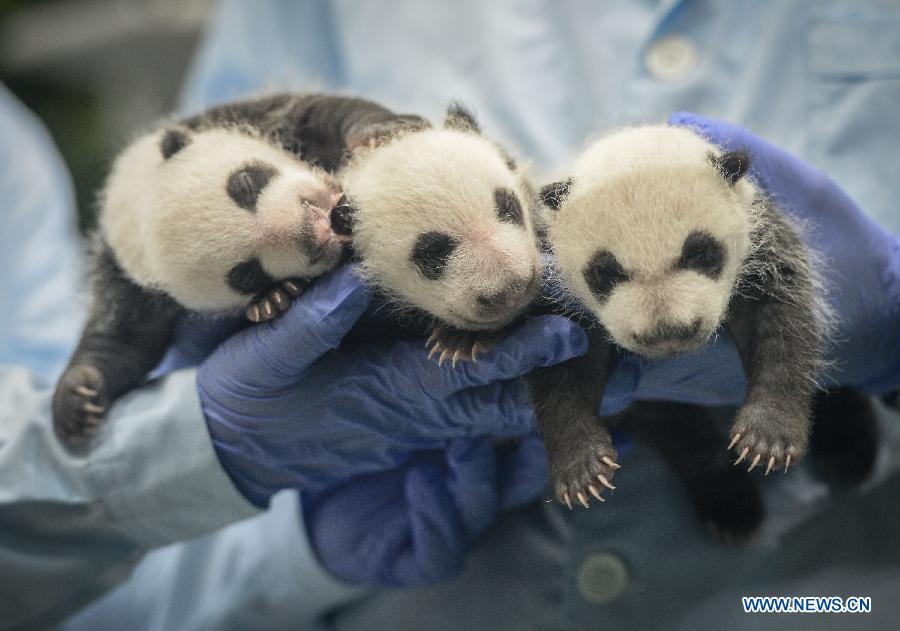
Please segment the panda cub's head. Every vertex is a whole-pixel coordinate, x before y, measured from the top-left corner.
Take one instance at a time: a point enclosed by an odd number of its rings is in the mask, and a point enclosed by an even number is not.
[[[514,320],[536,296],[541,286],[543,266],[537,243],[533,216],[539,198],[511,159],[494,142],[482,137],[472,115],[458,106],[451,107],[443,127],[401,133],[388,142],[356,156],[341,176],[352,213],[353,245],[365,276],[399,303],[425,312],[454,328],[473,331],[499,329]]]
[[[745,177],[750,157],[744,152],[725,153],[685,128],[660,125],[624,129],[592,143],[573,165],[570,179],[543,187],[542,199],[558,211],[549,228],[548,237],[564,281],[579,300],[596,315],[616,344],[647,357],[665,357],[706,344],[724,317],[744,261],[752,249],[751,239],[758,217],[759,192]]]
[[[197,132],[171,126],[139,139],[117,159],[103,195],[101,229],[126,273],[138,284],[167,293],[186,308],[201,311],[231,310],[246,306],[253,297],[278,281],[289,277],[314,278],[334,268],[340,262],[345,238],[335,235],[330,226],[330,213],[341,193],[337,182],[323,171],[314,168],[267,141],[237,129],[215,128]]]

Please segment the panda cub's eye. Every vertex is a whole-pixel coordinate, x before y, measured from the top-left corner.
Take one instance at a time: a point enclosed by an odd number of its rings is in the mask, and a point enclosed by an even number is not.
[[[604,301],[610,295],[617,284],[629,280],[629,276],[611,252],[601,249],[596,252],[587,263],[583,271],[584,278],[591,292],[598,301]]]
[[[726,254],[724,245],[712,236],[707,233],[699,231],[694,231],[688,235],[684,242],[681,255],[676,264],[676,268],[695,271],[705,275],[712,279],[717,279],[723,270]]]
[[[497,188],[494,192],[495,207],[498,218],[503,222],[524,225],[524,218],[521,204],[513,191],[506,188]]]
[[[240,207],[252,212],[256,210],[256,204],[259,196],[271,178],[279,173],[274,166],[260,162],[252,162],[241,167],[230,176],[226,185],[226,191],[233,201]]]
[[[410,259],[424,277],[430,280],[438,280],[444,272],[449,258],[459,243],[458,239],[446,234],[437,232],[429,232],[419,236],[414,246]]]

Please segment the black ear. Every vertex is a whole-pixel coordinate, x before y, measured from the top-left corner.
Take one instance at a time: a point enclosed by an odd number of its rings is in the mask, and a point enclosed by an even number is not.
[[[186,130],[179,128],[172,128],[165,131],[160,141],[160,149],[163,159],[167,160],[190,143],[190,138]]]
[[[342,195],[336,206],[331,210],[331,227],[335,234],[346,236],[352,236],[353,226],[355,217],[356,209],[348,199],[346,195]]]
[[[444,128],[471,132],[479,134],[481,133],[480,127],[473,113],[458,102],[452,102],[448,108],[444,123]]]
[[[399,132],[412,131],[430,128],[430,124],[427,120],[415,115],[404,114],[395,116],[389,120],[376,122],[365,122],[352,126],[346,133],[344,139],[346,148],[352,152],[362,147],[371,147],[381,145]]]
[[[741,149],[735,151],[727,152],[719,156],[711,155],[710,158],[714,165],[720,172],[725,180],[730,185],[734,185],[748,171],[750,164],[750,154],[745,150]]]
[[[573,183],[572,177],[568,179],[551,183],[541,187],[539,194],[542,202],[549,208],[553,210],[558,210],[569,194],[570,189]]]

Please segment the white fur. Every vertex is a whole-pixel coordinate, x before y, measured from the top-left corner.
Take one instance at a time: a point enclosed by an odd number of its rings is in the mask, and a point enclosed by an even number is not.
[[[752,238],[758,218],[755,203],[760,193],[745,177],[730,186],[708,158],[722,151],[685,128],[660,125],[623,129],[596,141],[576,160],[570,172],[574,182],[548,232],[563,280],[586,307],[595,313],[617,344],[637,352],[652,353],[635,342],[634,335],[650,334],[659,325],[688,325],[700,318],[701,332],[696,344],[701,344],[712,334],[724,316],[742,266],[753,248]],[[706,231],[725,245],[727,255],[723,271],[716,281],[693,271],[671,269],[680,255],[685,238],[693,231]],[[590,257],[601,248],[613,253],[633,279],[619,284],[605,301],[599,302],[590,291],[582,273]]]
[[[327,210],[331,208],[331,195],[338,189],[328,176],[266,141],[232,129],[218,128],[205,131],[186,131],[190,143],[165,161],[160,150],[163,129],[139,138],[117,158],[103,194],[100,221],[101,232],[128,276],[137,284],[165,292],[188,309],[204,311],[232,309],[246,305],[251,297],[237,293],[227,285],[227,274],[234,265],[258,256],[265,270],[276,279],[318,276],[337,264],[341,248],[337,242],[322,259],[313,264],[298,243],[299,235],[314,218],[303,200],[308,199]],[[263,189],[254,212],[238,207],[225,191],[228,178],[233,172],[254,159],[273,165],[279,172]]]
[[[469,330],[496,329],[514,319],[527,304],[515,305],[501,320],[487,321],[478,315],[476,297],[500,291],[512,282],[527,282],[536,277],[535,288],[539,285],[543,266],[536,242],[532,215],[535,194],[520,174],[511,171],[497,145],[473,132],[450,129],[432,129],[408,133],[357,157],[341,175],[345,191],[358,209],[353,228],[354,247],[360,256],[364,275],[404,305],[420,309],[455,327]],[[424,279],[410,258],[418,236],[434,230],[458,238],[461,244],[450,257],[445,274],[437,281]],[[521,203],[525,222],[524,226],[500,222],[495,212],[494,190],[500,186],[514,191]]]

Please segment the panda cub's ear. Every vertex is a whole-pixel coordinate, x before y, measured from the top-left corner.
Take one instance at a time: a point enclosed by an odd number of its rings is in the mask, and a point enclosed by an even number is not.
[[[167,160],[181,150],[190,143],[190,136],[188,130],[181,127],[170,127],[164,131],[160,140],[160,149],[163,159]]]
[[[573,182],[573,178],[568,179],[547,184],[541,187],[539,195],[543,204],[552,210],[557,211],[568,196]]]
[[[451,129],[479,134],[481,133],[480,127],[473,113],[458,102],[452,102],[448,108],[444,123],[445,129]]]
[[[430,128],[431,124],[427,120],[412,114],[396,115],[392,120],[373,123],[362,123],[352,126],[346,133],[344,139],[345,145],[349,151],[353,152],[361,148],[378,146],[393,138],[398,132],[415,131]]]
[[[715,166],[729,185],[734,185],[739,179],[745,175],[750,165],[750,155],[746,150],[741,149],[736,151],[726,152],[719,156],[710,154],[710,159]]]

